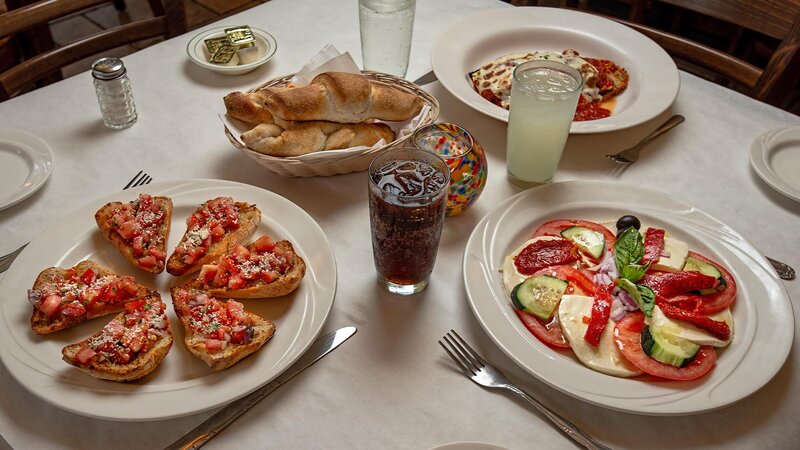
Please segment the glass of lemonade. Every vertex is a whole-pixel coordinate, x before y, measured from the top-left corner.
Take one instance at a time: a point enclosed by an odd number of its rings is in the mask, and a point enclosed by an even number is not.
[[[427,151],[408,147],[387,150],[375,158],[369,166],[369,208],[373,253],[379,284],[392,293],[407,295],[421,291],[427,286],[436,258],[445,210],[447,188],[449,180],[449,171],[446,163],[439,157]]]
[[[388,73],[401,77],[405,76],[409,61],[415,9],[415,0],[359,0],[359,15],[363,69]]]
[[[560,62],[543,60],[532,60],[516,66],[513,73],[506,150],[507,169],[510,181],[519,187],[526,188],[550,182],[557,168],[565,145],[584,81],[578,71]]]

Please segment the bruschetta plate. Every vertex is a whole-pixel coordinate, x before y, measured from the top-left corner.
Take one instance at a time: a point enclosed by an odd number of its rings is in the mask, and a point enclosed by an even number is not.
[[[466,246],[463,261],[463,275],[470,306],[478,321],[493,341],[513,360],[534,377],[567,394],[592,404],[630,413],[668,416],[699,413],[721,408],[743,399],[768,383],[782,367],[790,351],[794,334],[794,316],[787,292],[771,267],[761,253],[729,226],[668,194],[637,186],[595,181],[575,182],[556,183],[519,193],[498,205],[482,219],[474,229]],[[688,248],[715,260],[732,274],[738,288],[732,313],[736,329],[729,346],[719,351],[714,367],[702,377],[688,381],[665,380],[654,377],[622,378],[597,371],[582,363],[579,355],[550,347],[533,335],[519,318],[504,285],[508,256],[532,238],[542,224],[562,218],[583,219],[614,228],[618,218],[633,214],[646,226],[667,230],[676,239],[688,244]],[[594,356],[601,357],[601,345]]]
[[[252,186],[224,180],[181,180],[156,183],[103,196],[63,216],[28,245],[0,282],[0,355],[0,359],[13,377],[34,395],[60,408],[82,415],[109,420],[126,421],[161,420],[189,415],[216,408],[253,391],[278,376],[302,355],[319,334],[332,307],[337,279],[334,255],[327,237],[312,217],[292,202],[272,192]],[[185,332],[172,304],[170,289],[191,281],[198,274],[176,277],[166,272],[150,274],[136,268],[101,235],[94,218],[96,210],[109,202],[127,202],[137,199],[140,193],[172,198],[173,212],[167,250],[171,253],[186,231],[185,221],[203,202],[224,196],[259,207],[262,214],[252,240],[264,235],[291,242],[293,249],[305,262],[305,274],[296,289],[286,295],[265,299],[240,299],[246,309],[274,323],[276,331],[260,350],[223,371],[215,371],[191,353],[182,343]],[[47,267],[70,267],[88,258],[123,276],[132,276],[139,283],[161,294],[175,343],[156,369],[138,380],[120,383],[95,378],[62,361],[62,348],[83,341],[104,328],[115,315],[90,319],[64,330],[41,336],[31,330],[31,304],[25,296],[40,272]]]

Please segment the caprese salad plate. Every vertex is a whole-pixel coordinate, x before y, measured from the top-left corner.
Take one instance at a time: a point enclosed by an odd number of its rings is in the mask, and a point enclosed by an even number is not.
[[[570,395],[594,404],[627,412],[654,415],[694,414],[725,407],[757,391],[779,371],[789,354],[794,332],[793,311],[785,289],[761,254],[733,229],[703,212],[664,193],[643,188],[600,182],[563,182],[526,191],[506,200],[484,217],[471,234],[463,259],[464,278],[471,308],[486,332],[509,357],[537,378]]]
[[[337,277],[334,256],[327,237],[314,219],[298,206],[277,194],[249,185],[223,180],[178,180],[150,184],[101,197],[61,217],[28,245],[5,275],[0,286],[0,359],[16,381],[42,400],[74,413],[107,420],[130,421],[160,420],[194,414],[224,405],[253,391],[277,377],[300,357],[318,336],[333,305]],[[190,353],[183,343],[184,331],[171,303],[170,288],[190,280],[176,278],[165,272],[153,276],[136,269],[113,247],[106,242],[97,227],[94,215],[98,208],[111,201],[132,201],[141,193],[171,197],[174,206],[168,244],[170,251],[176,246],[186,228],[182,224],[208,199],[223,196],[256,205],[265,211],[256,229],[256,237],[265,234],[290,241],[306,262],[305,276],[295,291],[283,297],[242,301],[249,310],[275,323],[276,333],[259,351],[227,369],[216,372]],[[86,258],[95,261],[119,274],[130,275],[147,287],[158,291],[167,308],[167,313],[175,342],[159,367],[146,377],[133,382],[119,383],[91,377],[62,361],[62,347],[90,336],[108,322],[108,318],[91,319],[67,330],[41,337],[31,330],[31,305],[25,298],[40,271],[48,267],[70,267]]]

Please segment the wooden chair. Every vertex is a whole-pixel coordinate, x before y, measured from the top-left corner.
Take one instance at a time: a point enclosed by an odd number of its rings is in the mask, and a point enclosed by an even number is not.
[[[777,39],[780,43],[764,68],[758,67],[730,54],[673,34],[638,23],[614,18],[648,36],[660,45],[672,56],[707,70],[724,79],[732,81],[742,86],[751,97],[780,107],[789,92],[796,87],[800,73],[800,0],[655,0],[698,13]],[[632,19],[642,18],[646,0],[634,0]]]
[[[47,50],[42,53],[27,59],[10,69],[0,73],[0,101],[11,97],[28,85],[43,78],[67,65],[87,57],[101,53],[120,46],[146,39],[158,37],[170,38],[187,32],[186,16],[182,0],[150,0],[155,17],[133,22],[99,32],[58,48]],[[43,25],[52,20],[71,14],[80,12],[103,3],[109,3],[109,0],[42,0],[19,8],[0,14],[0,39],[20,33]]]

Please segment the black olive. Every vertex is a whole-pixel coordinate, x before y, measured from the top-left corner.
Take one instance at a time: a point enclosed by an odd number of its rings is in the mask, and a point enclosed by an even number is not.
[[[632,227],[636,229],[640,229],[641,224],[639,219],[635,216],[630,215],[626,215],[619,218],[616,224],[617,231],[619,232],[627,228]]]

